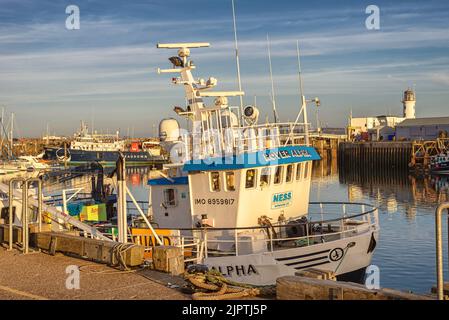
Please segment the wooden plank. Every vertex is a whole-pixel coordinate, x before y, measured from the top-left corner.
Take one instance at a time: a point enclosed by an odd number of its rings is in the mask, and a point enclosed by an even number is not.
[[[314,279],[306,277],[294,276],[285,276],[277,279],[276,288],[277,299],[284,300],[429,300],[434,299],[426,296],[408,293],[390,289],[370,290],[364,286],[359,284],[326,280]]]
[[[153,265],[156,270],[172,274],[173,275],[179,275],[184,273],[184,257],[181,248],[176,247],[172,246],[157,246],[153,248]]]
[[[9,243],[9,225],[0,225],[0,242],[5,243]],[[22,228],[18,227],[13,225],[13,243],[22,242]]]
[[[309,268],[295,272],[295,276],[299,276],[312,278],[316,279],[329,280],[336,281],[336,277],[334,271],[315,269],[317,268]]]

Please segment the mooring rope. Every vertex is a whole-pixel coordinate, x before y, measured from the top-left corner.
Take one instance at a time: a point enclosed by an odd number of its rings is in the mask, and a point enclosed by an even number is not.
[[[209,270],[204,272],[185,273],[184,277],[195,287],[201,290],[207,290],[210,292],[202,292],[204,291],[195,292],[192,296],[192,300],[214,300],[237,299],[247,297],[266,296],[275,294],[275,286],[255,286],[237,282],[227,279],[220,272],[213,270]]]

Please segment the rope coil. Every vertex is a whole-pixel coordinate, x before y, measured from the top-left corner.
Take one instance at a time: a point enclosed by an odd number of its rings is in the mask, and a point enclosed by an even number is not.
[[[219,272],[215,270],[201,271],[195,270],[191,273],[187,272],[184,276],[192,285],[200,290],[192,294],[192,300],[215,300],[238,299],[246,297],[267,296],[275,295],[275,286],[255,286],[236,282],[228,279]],[[205,290],[209,292],[204,292]]]

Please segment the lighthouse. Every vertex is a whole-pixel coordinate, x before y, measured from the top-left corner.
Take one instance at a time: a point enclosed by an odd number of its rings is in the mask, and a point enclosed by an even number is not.
[[[414,119],[416,118],[415,113],[415,107],[416,101],[415,92],[409,88],[404,93],[402,102],[403,104],[403,117],[407,119]]]

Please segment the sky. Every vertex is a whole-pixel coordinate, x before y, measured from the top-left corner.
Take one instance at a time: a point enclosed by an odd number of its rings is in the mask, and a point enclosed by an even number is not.
[[[167,59],[176,52],[156,48],[157,42],[211,42],[211,48],[192,49],[192,59],[197,67],[194,76],[205,78],[212,76],[218,79],[217,90],[237,90],[237,85],[231,0],[149,0],[145,1],[55,0],[0,0],[0,106],[15,114],[16,136],[29,137],[42,135],[48,126],[51,134],[72,135],[82,119],[99,131],[128,133],[143,137],[154,135],[161,118],[175,117],[172,107],[185,104],[183,88],[170,83],[170,74],[157,75],[156,69],[171,67]],[[270,37],[276,104],[281,121],[295,120],[299,105],[296,42],[300,42],[302,71],[306,98],[319,97],[321,101],[318,116],[323,126],[342,127],[346,125],[350,110],[354,116],[371,116],[385,114],[402,114],[401,93],[409,87],[414,87],[417,95],[417,117],[449,116],[449,1],[434,1],[351,1],[235,0],[241,74],[245,105],[253,103],[255,96],[263,118],[272,117],[270,94],[271,89],[266,38]],[[76,4],[80,10],[80,30],[66,29],[66,8]],[[364,21],[370,16],[365,10],[371,4],[380,8],[380,30],[368,30]],[[316,107],[310,104],[311,123],[315,123]],[[231,100],[232,105],[239,105],[238,100]]]

